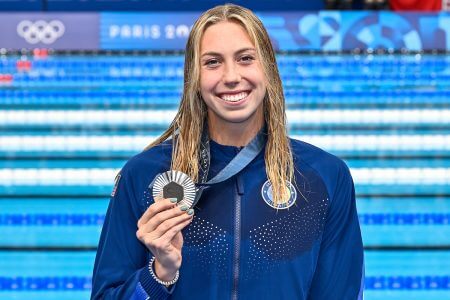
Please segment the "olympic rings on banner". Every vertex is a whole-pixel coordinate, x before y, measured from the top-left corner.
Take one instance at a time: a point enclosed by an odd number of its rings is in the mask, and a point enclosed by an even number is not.
[[[40,42],[46,44],[50,44],[54,43],[57,39],[63,35],[65,31],[65,26],[61,21],[57,20],[53,20],[48,23],[43,20],[39,20],[33,23],[32,21],[28,20],[23,20],[18,24],[17,29],[17,33],[26,40],[29,44],[36,44]]]

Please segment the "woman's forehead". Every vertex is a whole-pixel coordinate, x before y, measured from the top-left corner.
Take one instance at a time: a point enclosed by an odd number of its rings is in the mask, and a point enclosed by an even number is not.
[[[223,21],[209,26],[204,32],[200,42],[200,50],[201,54],[208,52],[213,52],[217,53],[226,52],[236,52],[245,48],[247,49],[256,48],[245,28],[241,25],[235,22],[227,21]]]

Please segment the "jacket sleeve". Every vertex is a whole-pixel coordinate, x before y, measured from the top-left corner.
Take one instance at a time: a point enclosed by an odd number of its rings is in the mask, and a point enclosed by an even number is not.
[[[147,249],[136,237],[137,222],[144,210],[136,198],[136,192],[137,187],[133,185],[133,178],[130,171],[126,165],[116,178],[115,186],[111,196],[97,251],[93,274],[91,299],[131,299],[135,300],[144,299],[168,299],[174,287],[169,290],[164,286],[156,282],[150,275],[148,268],[151,253]]]
[[[354,184],[349,171],[346,165],[343,162],[339,169],[333,195],[331,196],[329,209],[321,243],[319,255],[317,264],[311,285],[309,296],[308,300],[325,300],[332,299],[349,300],[362,299],[363,295],[364,273],[364,262],[363,247],[358,217],[356,209]]]

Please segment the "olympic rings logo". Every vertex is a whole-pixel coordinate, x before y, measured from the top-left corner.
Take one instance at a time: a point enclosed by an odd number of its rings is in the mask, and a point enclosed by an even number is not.
[[[33,23],[32,21],[27,20],[23,20],[18,24],[17,29],[17,33],[26,40],[29,44],[35,44],[41,42],[45,44],[50,44],[54,43],[57,39],[63,35],[65,31],[65,26],[61,21],[57,20],[53,20],[48,23],[43,20],[39,20]]]

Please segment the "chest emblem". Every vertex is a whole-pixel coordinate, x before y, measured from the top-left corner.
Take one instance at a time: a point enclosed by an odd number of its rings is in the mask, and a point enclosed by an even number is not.
[[[266,204],[275,209],[286,209],[290,207],[295,203],[297,196],[297,192],[291,182],[287,181],[287,185],[289,192],[289,198],[284,201],[285,202],[280,203],[277,205],[274,204],[273,197],[273,193],[272,186],[271,182],[268,179],[263,185],[261,189],[261,194],[263,199]]]

